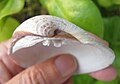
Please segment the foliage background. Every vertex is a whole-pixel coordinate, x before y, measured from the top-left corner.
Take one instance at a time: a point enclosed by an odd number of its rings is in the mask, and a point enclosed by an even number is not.
[[[74,83],[77,84],[120,84],[120,0],[93,0],[93,1],[99,9],[100,12],[102,16],[102,18],[104,22],[104,34],[103,39],[109,42],[110,44],[110,46],[114,51],[116,55],[116,58],[114,63],[113,66],[117,68],[118,72],[118,75],[116,79],[110,82],[105,82],[96,80],[85,74],[86,75],[81,75],[73,76]],[[41,5],[39,0],[0,0],[0,42],[9,39],[11,37],[13,32],[17,26],[25,20],[33,16],[43,14],[49,14],[47,10],[42,6]]]

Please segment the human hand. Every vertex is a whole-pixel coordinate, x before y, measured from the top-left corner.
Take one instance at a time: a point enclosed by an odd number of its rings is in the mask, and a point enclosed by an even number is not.
[[[65,54],[54,57],[40,64],[37,64],[28,68],[29,69],[25,69],[15,64],[10,58],[7,53],[9,42],[8,40],[7,42],[0,43],[0,84],[6,83],[7,84],[39,84],[72,84],[72,82],[70,78],[72,74],[73,74],[77,67],[77,62],[75,60],[74,56],[68,55],[70,54]],[[114,79],[116,77],[117,73],[115,69],[111,66],[109,66],[109,67],[103,70],[98,71],[96,72],[90,73],[90,76],[99,80],[110,81]]]

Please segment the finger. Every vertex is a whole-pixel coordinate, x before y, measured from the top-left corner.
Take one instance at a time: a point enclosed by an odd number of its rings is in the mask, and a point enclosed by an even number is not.
[[[73,84],[73,82],[72,78],[70,78],[65,82],[62,84]]]
[[[37,64],[29,68],[15,77],[9,81],[8,82],[7,84],[61,84],[67,80],[73,73],[76,69],[77,68],[77,64],[74,57],[68,54],[63,54],[65,55],[60,55],[56,57],[54,57],[40,64]]]
[[[8,81],[12,76],[9,72],[8,70],[1,60],[0,61],[0,84],[2,83],[2,84]]]
[[[0,77],[0,82],[4,82],[9,80],[10,79],[15,75],[23,70],[24,69],[14,63],[10,58],[10,57],[7,53],[8,49],[6,45],[4,45],[8,43],[6,42],[2,42],[0,45],[0,61],[1,59],[0,64],[0,72],[1,70]]]
[[[116,69],[111,66],[108,67],[108,68],[98,71],[91,73],[90,72],[90,76],[91,76],[96,79],[106,81],[110,81],[116,78],[117,74],[117,73]]]
[[[25,69],[23,68],[18,65],[12,60],[8,54],[8,50],[10,43],[12,40],[11,39],[5,42],[3,42],[2,46],[3,44],[3,48],[7,49],[3,51],[3,55],[2,58],[4,59],[2,59],[4,63],[11,72],[13,76],[17,74],[23,70]],[[11,66],[9,66],[10,63]]]

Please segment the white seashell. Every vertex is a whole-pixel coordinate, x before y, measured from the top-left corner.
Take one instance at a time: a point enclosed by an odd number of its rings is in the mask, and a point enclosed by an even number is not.
[[[16,42],[12,42],[11,44],[10,51],[11,56],[15,62],[16,63],[21,66],[25,68],[37,63],[39,63],[53,56],[55,56],[59,54],[68,53],[73,54],[76,58],[78,62],[78,70],[75,72],[78,74],[84,73],[88,73],[103,69],[107,67],[112,64],[115,58],[114,52],[108,47],[95,38],[94,36],[88,33],[84,30],[77,26],[63,19],[53,16],[46,15],[42,15],[40,16],[36,16],[27,20],[20,25],[14,32],[13,37],[19,32],[26,32],[31,34],[26,34],[26,35],[22,37],[17,39]],[[67,34],[71,35],[72,36],[67,36]],[[58,36],[61,35],[62,37]]]

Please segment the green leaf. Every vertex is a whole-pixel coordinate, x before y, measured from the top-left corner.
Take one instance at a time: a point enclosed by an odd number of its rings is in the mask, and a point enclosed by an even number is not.
[[[47,8],[49,13],[52,15],[56,16],[61,17],[71,22],[84,29],[95,34],[100,37],[104,36],[103,35],[104,28],[103,23],[103,21],[100,13],[98,9],[94,3],[93,4],[92,0],[40,0],[40,1],[43,5],[43,6]]]
[[[114,67],[117,68],[118,74],[118,79],[120,79],[120,48],[115,48],[114,50],[116,57],[116,58],[113,64]],[[119,81],[120,83],[120,80]]]
[[[19,24],[19,22],[13,18],[11,17],[5,17],[3,21],[3,19],[0,20],[0,25],[1,23],[0,27],[3,27],[2,28],[0,31],[0,42],[8,39],[11,37],[13,32]],[[1,26],[1,25],[2,25],[3,26]]]
[[[115,17],[105,18],[104,20],[105,28],[104,35],[104,39],[108,41],[110,44],[113,49],[113,47],[116,48],[114,47],[120,48],[120,17],[118,16],[113,16]]]
[[[111,0],[98,0],[98,2],[101,6],[105,7],[109,7],[113,6],[113,1]]]
[[[114,80],[109,82],[99,81],[98,81],[92,84],[119,84],[118,80],[120,79],[116,79]]]
[[[113,0],[114,3],[118,5],[120,5],[120,0]]]
[[[98,4],[103,7],[107,9],[111,9],[115,7],[115,8],[118,7],[119,9],[120,5],[119,7],[120,3],[120,0],[97,0]]]
[[[114,17],[104,18],[105,31],[104,32],[104,39],[110,43],[110,45],[114,51],[115,52],[115,56],[116,56],[115,60],[113,64],[114,67],[117,68],[118,74],[118,76],[116,80],[118,82],[114,83],[107,83],[110,84],[119,84],[120,80],[119,81],[120,77],[120,68],[119,70],[120,66],[120,17],[118,16],[112,16]],[[106,83],[100,83],[103,84],[108,84]],[[97,84],[99,84],[98,82]]]
[[[107,8],[108,8],[114,5],[113,0],[97,0],[100,6]]]
[[[74,75],[73,78],[74,84],[94,84],[92,83],[96,80],[86,74],[81,74],[83,75]]]
[[[25,1],[26,0],[0,0],[0,19],[4,18],[6,16],[17,13],[18,12],[23,8]]]
[[[4,22],[6,21],[7,17],[3,18],[0,20],[0,32],[2,30],[5,23]]]

